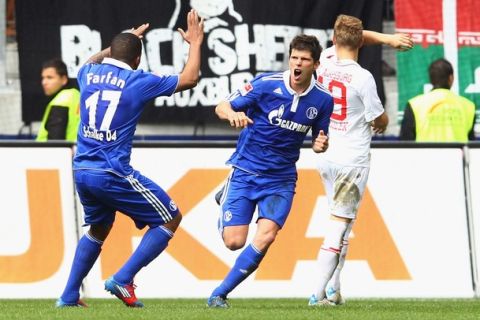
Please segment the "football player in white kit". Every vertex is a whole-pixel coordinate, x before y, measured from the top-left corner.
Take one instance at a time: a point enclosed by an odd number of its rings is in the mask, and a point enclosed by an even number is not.
[[[319,267],[317,292],[310,297],[309,305],[328,305],[345,303],[340,293],[339,275],[344,263],[348,244],[348,236],[356,217],[358,208],[364,192],[368,177],[370,164],[370,145],[372,132],[383,133],[388,125],[388,117],[378,96],[374,78],[371,73],[357,64],[358,52],[364,41],[362,21],[352,16],[340,15],[335,22],[333,40],[334,45],[323,52],[320,59],[320,66],[317,70],[318,79],[334,96],[334,110],[332,114],[329,130],[330,148],[318,159],[318,168],[325,186],[329,207],[330,217],[326,230],[325,237],[318,256]]]

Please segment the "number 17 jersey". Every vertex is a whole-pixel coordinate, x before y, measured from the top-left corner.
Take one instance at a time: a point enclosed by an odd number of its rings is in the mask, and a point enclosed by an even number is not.
[[[329,147],[325,153],[321,155],[326,160],[347,166],[357,166],[368,167],[370,162],[370,146],[372,134],[370,123],[385,111],[378,96],[375,81],[371,73],[359,65],[356,61],[347,59],[337,60],[334,45],[322,52],[320,59],[320,65],[317,71],[319,81],[331,92],[334,99],[334,110],[331,116],[329,130]]]
[[[145,105],[148,101],[158,96],[170,96],[175,92],[179,79],[177,75],[167,76],[158,76],[142,70],[134,70],[124,62],[106,57],[101,64],[86,64],[80,69],[77,77],[80,90],[80,125],[78,133],[77,149],[73,165],[74,170],[85,169],[108,171],[121,176],[127,176],[133,172],[130,162],[132,143],[137,123]]]

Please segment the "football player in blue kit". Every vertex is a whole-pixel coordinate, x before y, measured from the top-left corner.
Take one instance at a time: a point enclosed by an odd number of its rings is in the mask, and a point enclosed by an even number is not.
[[[231,270],[223,281],[212,293],[207,302],[208,307],[228,308],[227,295],[257,268],[285,222],[291,208],[297,179],[296,163],[307,132],[312,131],[313,152],[320,153],[328,148],[328,129],[333,108],[333,99],[330,93],[312,77],[319,64],[321,47],[315,36],[300,35],[291,40],[289,52],[289,71],[263,74],[254,79],[243,88],[232,93],[226,101],[221,102],[216,108],[216,113],[220,119],[228,121],[232,127],[243,128],[239,137],[236,150],[227,162],[233,167],[220,199],[221,213],[219,220],[219,229],[226,247],[232,250],[237,250],[245,246],[251,220],[255,210],[258,206],[257,230],[252,242],[243,249]]]
[[[113,38],[110,47],[93,56],[79,71],[78,78],[81,95],[80,117],[81,121],[78,136],[77,149],[73,163],[75,184],[85,213],[85,224],[90,226],[88,232],[79,240],[68,280],[63,293],[56,303],[57,307],[76,306],[85,306],[79,298],[80,286],[100,254],[101,248],[113,225],[116,211],[122,212],[131,218],[139,229],[149,226],[137,248],[119,271],[105,281],[105,289],[130,307],[143,307],[142,303],[135,297],[133,279],[139,270],[147,265],[165,249],[181,221],[181,215],[175,203],[161,187],[132,168],[130,164],[131,147],[137,123],[146,102],[158,96],[169,96],[176,92],[195,87],[199,79],[201,45],[204,37],[203,22],[194,9],[187,14],[187,31],[179,30],[184,40],[190,45],[188,59],[182,72],[177,75],[157,75],[141,70],[136,70],[140,62],[142,47],[141,38],[149,24],[145,24],[127,33],[122,33]]]

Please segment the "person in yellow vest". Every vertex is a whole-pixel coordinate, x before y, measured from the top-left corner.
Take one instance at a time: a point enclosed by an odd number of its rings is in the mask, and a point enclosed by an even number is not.
[[[36,139],[36,141],[61,140],[65,140],[73,142],[77,141],[77,135],[79,123],[79,110],[80,92],[75,88],[70,88],[68,79],[67,68],[64,62],[58,59],[53,59],[45,62],[42,66],[42,71],[41,76],[43,89],[46,96],[52,97],[46,108]]]
[[[451,63],[444,59],[438,59],[431,63],[429,67],[429,76],[433,89],[429,92],[415,97],[409,100],[404,112],[404,116],[401,127],[400,136],[400,140],[414,140],[418,142],[467,142],[475,139],[474,133],[475,113],[475,104],[468,99],[458,95],[450,90],[454,79],[453,70]]]

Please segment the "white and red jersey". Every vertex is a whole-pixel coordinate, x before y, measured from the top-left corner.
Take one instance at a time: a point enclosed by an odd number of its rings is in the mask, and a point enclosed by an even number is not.
[[[347,59],[337,60],[335,45],[321,52],[320,65],[317,71],[319,81],[331,92],[334,99],[334,107],[329,128],[329,146],[327,150],[322,156],[326,160],[349,166],[359,166],[368,167],[370,160],[370,146],[372,134],[370,122],[380,116],[385,111],[378,96],[375,81],[371,73],[352,60]]]

